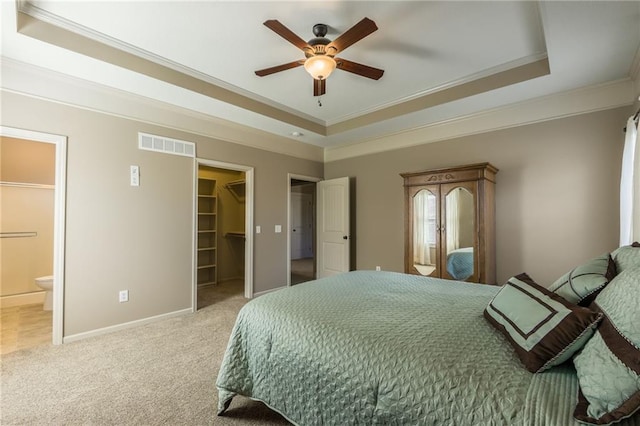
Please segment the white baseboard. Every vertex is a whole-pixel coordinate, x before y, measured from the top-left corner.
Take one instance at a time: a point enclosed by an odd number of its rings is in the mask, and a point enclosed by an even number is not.
[[[132,328],[151,323],[170,318],[194,312],[192,308],[188,308],[181,310],[172,312],[142,319],[128,322],[116,325],[80,333],[63,337],[63,343],[68,343],[92,337],[106,334],[121,330]]]
[[[44,303],[45,297],[45,291],[35,291],[37,292],[23,293],[25,294],[12,295],[4,296],[0,297],[0,308],[5,308],[24,305],[35,304],[40,304]]]
[[[263,291],[254,293],[253,297],[255,298],[268,293],[286,288],[287,288],[286,284],[285,286],[278,287],[276,288]]]

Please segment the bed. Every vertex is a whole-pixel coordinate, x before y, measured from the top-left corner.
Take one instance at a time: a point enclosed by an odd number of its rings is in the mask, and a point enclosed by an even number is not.
[[[465,280],[473,274],[473,247],[467,247],[458,249],[450,251],[447,255],[446,262],[447,272],[456,280]]]
[[[578,425],[573,416],[578,390],[578,380],[573,365],[567,362],[536,375],[526,370],[503,335],[483,317],[483,311],[502,288],[389,272],[355,271],[305,283],[258,297],[245,305],[237,318],[217,380],[219,396],[218,414],[222,416],[236,394],[262,401],[295,425]],[[619,424],[640,426],[640,416],[633,415]]]

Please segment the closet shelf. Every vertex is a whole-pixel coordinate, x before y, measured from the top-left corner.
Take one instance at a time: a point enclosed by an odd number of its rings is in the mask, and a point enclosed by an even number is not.
[[[217,284],[217,264],[218,214],[218,181],[216,178],[200,175],[212,172],[207,166],[199,165],[198,168],[197,204],[196,208],[197,214],[197,282],[198,286]]]
[[[245,233],[243,232],[229,232],[225,233],[225,238],[238,238],[245,239],[246,237]]]
[[[212,268],[216,266],[215,264],[207,264],[209,265],[204,265],[196,267],[199,269],[203,269]]]

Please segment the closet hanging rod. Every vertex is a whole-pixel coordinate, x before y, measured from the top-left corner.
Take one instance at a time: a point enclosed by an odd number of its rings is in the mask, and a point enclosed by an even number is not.
[[[37,232],[32,231],[30,232],[0,232],[0,238],[20,238],[37,237]]]
[[[240,180],[231,181],[225,184],[225,187],[229,189],[235,186],[245,185],[245,181],[244,179],[240,179]]]

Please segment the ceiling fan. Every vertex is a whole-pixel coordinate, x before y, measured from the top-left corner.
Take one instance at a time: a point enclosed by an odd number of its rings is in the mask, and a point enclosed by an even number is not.
[[[372,79],[377,80],[382,77],[384,70],[346,60],[335,56],[350,46],[377,30],[375,22],[368,18],[364,18],[333,41],[326,38],[328,26],[324,24],[317,24],[313,26],[314,38],[306,42],[278,21],[274,20],[265,20],[264,25],[303,51],[306,59],[296,61],[256,71],[255,74],[261,77],[282,71],[302,66],[313,76],[313,86],[314,96],[320,96],[326,93],[326,79],[335,68],[339,69]]]

